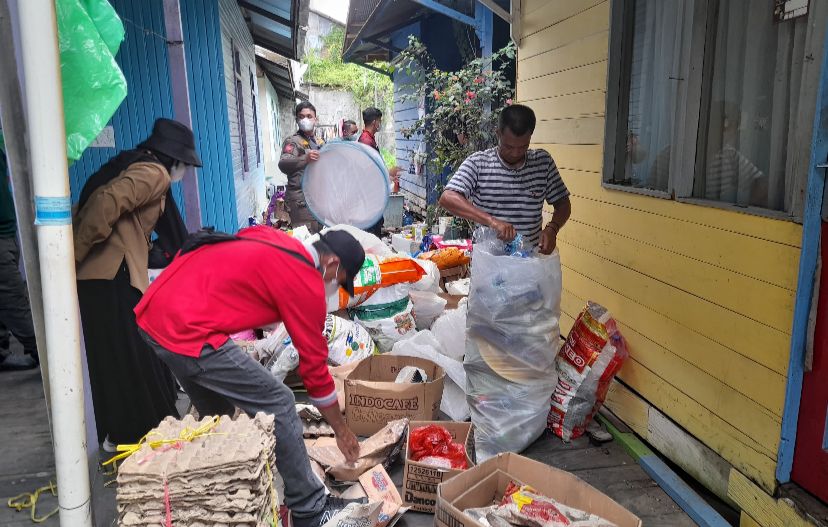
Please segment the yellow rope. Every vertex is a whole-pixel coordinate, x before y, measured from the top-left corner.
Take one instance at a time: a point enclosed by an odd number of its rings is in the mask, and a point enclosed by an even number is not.
[[[49,485],[37,489],[32,493],[23,493],[8,499],[7,503],[8,507],[15,509],[19,512],[25,509],[31,509],[30,516],[32,522],[37,523],[42,523],[59,512],[59,507],[49,513],[41,517],[37,517],[36,508],[41,493],[50,491],[53,496],[57,496],[57,490],[54,485],[50,480]]]
[[[219,434],[212,434],[211,432],[218,424],[220,420],[220,416],[214,416],[205,424],[195,429],[188,427],[181,431],[178,437],[173,439],[163,439],[151,440],[149,438],[160,434],[156,432],[151,432],[142,437],[138,443],[133,444],[117,445],[116,450],[121,453],[114,456],[102,464],[103,467],[129,457],[140,450],[144,444],[148,444],[153,450],[165,445],[176,444],[186,442],[190,442],[199,437]]]
[[[277,514],[276,507],[276,498],[272,471],[270,466],[269,455],[266,459],[266,468],[269,480],[269,486],[271,501],[271,507],[273,527],[278,527],[280,518]],[[265,452],[266,457],[268,452]]]

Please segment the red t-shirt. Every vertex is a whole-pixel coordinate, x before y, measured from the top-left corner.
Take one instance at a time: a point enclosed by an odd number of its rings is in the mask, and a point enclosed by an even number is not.
[[[217,349],[228,340],[230,334],[282,321],[300,355],[299,373],[314,403],[323,407],[337,403],[334,384],[327,367],[328,347],[323,333],[326,314],[326,304],[323,280],[310,255],[301,242],[269,227],[259,226],[241,230],[238,236],[260,239],[291,250],[307,257],[310,265],[277,248],[253,241],[231,241],[205,246],[183,256],[178,256],[150,286],[135,309],[137,324],[165,348],[174,353],[197,358],[206,344]]]
[[[358,142],[365,144],[373,148],[379,152],[379,149],[374,136],[369,130],[364,130],[358,140]]]

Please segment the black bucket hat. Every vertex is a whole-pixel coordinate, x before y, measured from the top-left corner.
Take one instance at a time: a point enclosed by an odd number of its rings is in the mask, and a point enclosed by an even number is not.
[[[137,147],[159,152],[184,163],[198,167],[202,167],[202,162],[196,151],[193,131],[181,122],[159,117],[154,124],[152,134]]]

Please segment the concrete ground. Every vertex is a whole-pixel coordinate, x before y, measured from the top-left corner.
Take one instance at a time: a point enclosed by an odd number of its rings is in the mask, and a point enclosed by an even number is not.
[[[32,526],[28,511],[18,512],[5,506],[8,498],[24,492],[29,492],[54,480],[54,457],[39,369],[25,372],[0,372],[0,496],[0,525],[8,527]],[[544,435],[523,454],[529,457],[572,472],[611,497],[640,517],[646,526],[689,527],[695,524],[619,445],[613,443],[597,446],[584,437],[566,445],[552,435]],[[114,486],[103,486],[112,478],[95,469],[93,473],[93,505],[97,527],[113,525],[115,516],[115,499]],[[433,515],[409,512],[397,523],[401,527],[423,527],[433,524]],[[38,503],[38,515],[46,514],[57,506],[57,500],[47,492]],[[398,487],[402,484],[402,463],[397,463],[390,472]],[[58,517],[54,516],[40,526],[59,526]]]

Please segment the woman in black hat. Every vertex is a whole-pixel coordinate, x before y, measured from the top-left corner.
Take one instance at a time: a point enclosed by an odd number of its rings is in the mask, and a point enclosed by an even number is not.
[[[148,267],[165,267],[181,246],[188,233],[169,190],[171,183],[181,180],[188,166],[201,166],[192,131],[183,124],[167,119],[158,119],[149,138],[132,150],[124,151],[111,160],[89,179],[82,190],[74,220],[74,240],[79,299],[98,435],[106,450],[113,451],[115,445],[136,442],[167,415],[177,416],[175,381],[168,369],[147,346],[138,334],[133,311],[149,284]],[[150,243],[153,230],[158,238]]]

